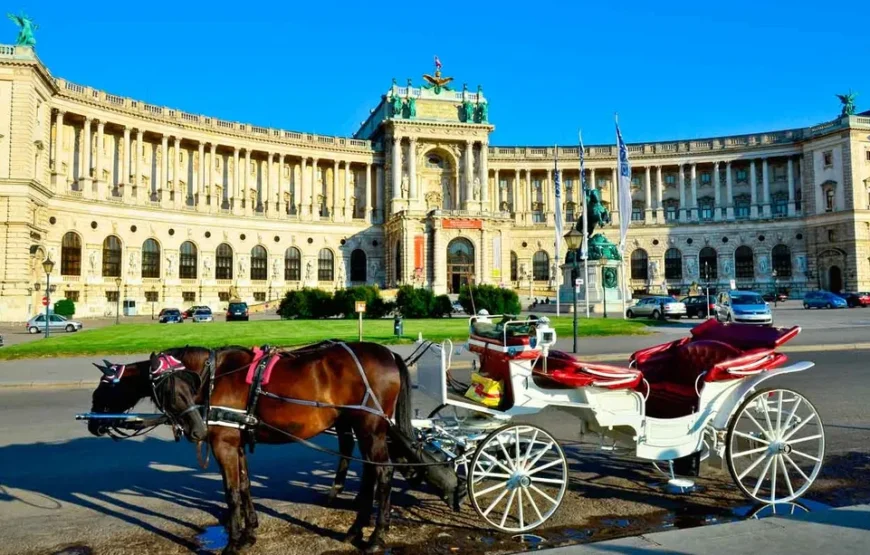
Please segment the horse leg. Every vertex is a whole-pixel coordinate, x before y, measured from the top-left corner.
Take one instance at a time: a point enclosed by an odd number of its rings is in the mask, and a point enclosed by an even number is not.
[[[353,455],[354,439],[350,426],[340,417],[335,423],[335,430],[338,438],[339,452],[345,456],[340,458],[333,485],[327,500],[327,505],[331,505],[344,488],[350,461],[347,457]]]
[[[243,446],[239,450],[240,482],[240,490],[243,516],[245,525],[242,535],[241,541],[243,545],[254,545],[256,542],[256,529],[259,525],[258,520],[258,516],[254,507],[251,494],[251,486],[247,460]]]
[[[237,555],[243,546],[241,541],[243,526],[240,486],[240,463],[239,459],[240,445],[239,433],[222,429],[212,433],[212,450],[220,468],[223,479],[228,512],[225,524],[228,535],[228,542],[221,555]]]
[[[372,551],[383,543],[382,535],[389,531],[391,512],[391,492],[394,466],[377,466],[375,470],[377,478],[376,487],[376,493],[378,506],[377,521],[368,542],[367,551]],[[389,463],[390,459],[387,441],[387,423],[380,419],[376,432],[372,434],[369,457],[373,461],[381,463]]]
[[[372,465],[364,464],[363,467],[360,488],[355,500],[357,508],[357,515],[353,523],[345,536],[345,541],[355,544],[362,542],[363,531],[363,527],[369,525],[374,496],[374,484],[376,476],[375,469]],[[360,443],[360,447],[362,451],[363,440],[361,438]]]

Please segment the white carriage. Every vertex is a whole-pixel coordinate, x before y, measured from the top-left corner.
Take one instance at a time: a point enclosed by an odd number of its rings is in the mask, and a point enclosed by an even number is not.
[[[518,320],[505,317],[497,324],[472,316],[467,348],[479,355],[479,370],[505,382],[504,404],[492,409],[462,397],[462,390],[451,387],[450,368],[455,346],[449,341],[432,345],[417,363],[417,387],[439,405],[428,418],[413,421],[426,450],[452,462],[476,511],[494,528],[508,532],[527,532],[545,523],[559,507],[569,484],[569,464],[557,439],[541,427],[511,420],[556,406],[578,418],[578,432],[597,433],[613,443],[608,447],[629,447],[638,459],[668,464],[671,478],[685,468],[696,468],[711,454],[723,459],[740,491],[760,503],[786,503],[804,494],[821,471],[825,445],[823,425],[813,404],[791,389],[759,387],[771,378],[812,368],[813,362],[800,362],[784,367],[785,357],[775,349],[798,334],[801,329],[759,328],[709,321],[692,329],[692,336],[634,353],[627,368],[587,363],[555,350],[556,334],[545,319]]]

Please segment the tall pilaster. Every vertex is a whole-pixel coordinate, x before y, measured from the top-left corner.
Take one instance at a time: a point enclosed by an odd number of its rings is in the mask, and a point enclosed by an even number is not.
[[[53,147],[52,174],[55,186],[59,189],[61,181],[57,176],[61,175],[62,169],[61,155],[63,142],[63,128],[65,111],[57,110],[55,121],[55,137]]]
[[[645,199],[645,209],[644,220],[646,224],[652,224],[652,202],[651,179],[651,173],[652,169],[650,165],[645,168],[645,187],[644,191]]]
[[[383,165],[379,165],[375,167],[376,173],[376,186],[375,209],[378,213],[378,218],[376,223],[382,224],[385,220],[386,214],[385,189],[385,169]]]
[[[680,204],[679,213],[679,221],[684,223],[687,219],[687,213],[685,189],[685,182],[684,165],[681,161],[678,166],[679,170],[679,200]]]
[[[233,179],[231,201],[231,207],[234,215],[240,215],[243,213],[242,200],[242,187],[240,177],[242,170],[240,166],[240,150],[238,147],[234,147],[233,156],[234,165],[233,166]]]
[[[731,162],[729,160],[726,164],[726,219],[730,221],[734,221],[734,207],[733,186],[733,182]]]
[[[373,213],[372,192],[374,181],[373,177],[375,168],[373,164],[365,163],[365,180],[364,203],[365,209],[364,214],[365,222],[370,225],[373,223]]]
[[[339,191],[344,189],[344,197],[348,197],[349,171],[349,163],[345,167],[345,173],[344,186],[341,185],[340,174],[340,160],[334,160],[333,169],[333,180],[331,185],[332,191],[331,199],[330,216],[330,221],[343,221],[346,214],[339,214]],[[342,211],[346,213],[347,210]]]
[[[142,130],[140,129],[136,129],[136,146],[134,154],[131,158],[133,162],[132,174],[130,182],[136,188],[137,194],[137,203],[143,203],[147,198],[150,199],[150,191],[146,190],[142,187],[141,176],[141,160],[143,155]]]
[[[793,161],[792,157],[787,157],[787,178],[788,202],[787,213],[789,217],[794,217],[796,212],[795,207],[795,189],[793,165]]]
[[[196,206],[200,208],[205,204],[206,190],[206,176],[208,167],[206,163],[205,154],[205,143],[200,141],[198,145],[198,170],[196,176],[196,185],[192,189],[195,199]]]
[[[750,163],[750,194],[751,200],[750,217],[755,220],[758,216],[757,193],[757,181],[755,160],[753,159]]]
[[[481,199],[485,210],[489,211],[489,185],[488,162],[488,145],[484,142],[480,143],[479,165],[481,188]]]
[[[769,167],[767,158],[762,158],[762,201],[763,217],[771,217],[771,205],[769,179]]]
[[[401,164],[401,139],[396,136],[392,136],[392,156],[391,167],[392,189],[392,199],[397,200],[402,198],[401,183],[401,175],[402,171]]]
[[[501,212],[501,203],[507,199],[503,197],[500,185],[499,174],[499,169],[494,169],[494,198],[496,206],[495,212]]]
[[[156,185],[156,189],[157,201],[163,206],[169,201],[170,196],[167,192],[169,151],[168,142],[168,136],[163,135],[161,139],[161,153],[160,166],[158,178]]]
[[[520,169],[515,169],[514,179],[511,192],[511,209],[512,213],[516,214],[520,212],[519,205],[520,172]]]
[[[180,141],[179,137],[175,136],[173,142],[173,168],[172,189],[174,192],[174,207],[179,210],[186,201],[187,191],[181,191],[180,186],[180,170],[179,165],[181,152],[180,149]]]
[[[656,208],[658,216],[660,222],[664,222],[663,191],[664,185],[663,183],[662,166],[656,166]]]
[[[83,194],[84,198],[93,198],[93,193],[91,163],[92,150],[91,145],[92,121],[89,117],[85,117],[82,133],[83,144],[82,153],[82,171],[80,172],[82,185]]]
[[[208,162],[207,166],[204,159],[203,166],[205,183],[203,190],[203,194],[207,196],[207,200],[209,208],[209,212],[212,212],[215,205],[219,207],[223,205],[223,198],[217,198],[214,173],[216,164],[216,160],[215,143],[208,143],[209,149]],[[217,177],[221,184],[221,189],[223,189],[222,175]]]
[[[103,162],[102,158],[105,127],[105,121],[97,121],[97,130],[94,166],[95,167],[94,178],[96,183],[97,195],[97,200],[105,200],[107,197],[107,183],[103,176]]]
[[[131,169],[131,131],[129,127],[125,127],[123,134],[123,147],[122,160],[120,164],[119,180],[123,185],[123,194],[125,203],[129,203],[131,198],[132,190],[132,184],[130,179]]]
[[[408,159],[409,187],[409,198],[418,199],[421,197],[418,188],[418,181],[416,165],[416,153],[417,141],[415,137],[410,137],[408,145]]]
[[[714,189],[714,205],[713,209],[714,213],[714,221],[721,221],[722,217],[721,204],[721,188],[719,168],[719,161],[713,163],[714,164],[711,181]]]
[[[465,184],[464,193],[462,196],[466,205],[468,202],[473,200],[473,143],[470,141],[466,141],[465,148]]]
[[[690,168],[691,188],[691,197],[692,207],[691,220],[695,221],[699,220],[699,213],[697,199],[697,192],[698,184],[696,163],[692,163]]]
[[[306,217],[310,215],[309,211],[309,207],[305,200],[308,198],[307,169],[307,158],[303,155],[300,162],[300,168],[298,188],[298,196],[296,196],[294,200],[298,205],[298,212],[300,219],[306,219]]]
[[[244,204],[244,212],[246,216],[252,216],[253,214],[254,203],[251,199],[251,191],[256,189],[256,178],[252,182],[251,175],[251,171],[252,167],[251,162],[251,149],[246,147],[243,171],[243,186],[242,197]]]
[[[318,177],[318,172],[319,158],[313,158],[310,170],[310,186],[308,190],[308,195],[306,202],[309,206],[310,212],[312,219],[317,220],[320,218],[320,206],[318,201],[322,191],[322,184]]]

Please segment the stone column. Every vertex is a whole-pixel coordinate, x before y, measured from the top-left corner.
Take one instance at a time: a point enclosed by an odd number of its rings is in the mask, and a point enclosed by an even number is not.
[[[156,185],[156,190],[158,197],[158,201],[162,205],[169,200],[169,195],[165,193],[164,195],[168,180],[168,160],[169,156],[168,137],[169,136],[163,135],[161,139],[161,160],[158,178]]]
[[[750,164],[750,192],[751,200],[750,217],[755,220],[758,216],[757,197],[756,190],[757,192],[757,181],[755,160],[753,159]]]
[[[261,166],[261,183],[258,207],[268,216],[269,207],[273,205],[274,201],[272,200],[273,192],[272,162],[273,156],[272,152],[267,152],[265,161]]]
[[[434,219],[432,223],[433,243],[433,258],[432,262],[433,268],[433,288],[437,294],[446,292],[446,270],[445,251],[441,229],[442,223],[440,219]]]
[[[378,223],[383,223],[385,220],[386,209],[385,196],[385,168],[382,164],[375,167],[376,175],[376,184],[375,209],[379,211]]]
[[[355,188],[353,188],[351,183],[352,169],[350,161],[345,161],[345,177],[343,202],[344,210],[344,221],[351,221],[355,216],[355,207],[351,208],[351,198],[356,198],[356,204],[363,202],[363,198],[357,198]]]
[[[489,210],[489,185],[488,162],[488,145],[484,142],[480,142],[480,161],[479,166],[481,186],[481,202],[482,200],[484,210]]]
[[[465,150],[465,189],[463,197],[464,197],[466,203],[473,200],[473,189],[472,185],[473,179],[473,145],[471,141],[466,141]]]
[[[97,200],[103,200],[107,199],[107,184],[102,175],[102,155],[104,138],[105,122],[101,121],[97,121],[97,130],[95,154],[94,167],[94,179],[97,185]]]
[[[612,223],[618,226],[620,220],[619,205],[618,182],[618,168],[614,166],[611,170],[611,181],[610,192],[611,206],[610,210]]]
[[[526,185],[522,193],[524,206],[522,210],[525,222],[528,226],[530,216],[527,215],[532,211],[532,205],[536,200],[536,196],[532,187],[532,172],[531,168],[526,168]]]
[[[513,182],[511,194],[511,211],[515,214],[520,213],[519,200],[520,174],[520,169],[515,169],[514,181]]]
[[[179,174],[180,170],[179,166],[180,150],[180,141],[179,137],[175,136],[173,142],[173,170],[172,189],[175,193],[175,200],[174,204],[176,208],[181,208],[186,202],[187,191],[182,192],[179,188],[180,180]]]
[[[686,206],[685,183],[685,179],[683,163],[681,161],[678,166],[679,170],[679,200],[680,204],[679,211],[679,222],[685,222],[687,218]]]
[[[131,159],[133,162],[133,175],[130,181],[132,185],[136,187],[137,193],[137,203],[143,203],[146,192],[142,190],[141,184],[140,161],[142,157],[142,150],[143,146],[142,141],[142,129],[136,129],[136,145],[135,152]],[[150,191],[148,193],[150,196]]]
[[[392,199],[397,200],[402,198],[401,185],[401,176],[402,172],[401,163],[401,140],[398,136],[393,136],[392,141],[392,159],[391,163],[392,185]]]
[[[771,205],[769,179],[769,172],[768,159],[763,157],[762,162],[762,200],[763,216],[767,218],[771,217]]]
[[[409,138],[408,153],[409,192],[409,198],[417,199],[421,196],[418,190],[418,183],[416,165],[416,148],[417,142],[415,137]]]
[[[663,191],[664,185],[662,171],[662,166],[656,166],[656,205],[657,214],[660,222],[664,222]]]
[[[214,176],[216,161],[215,143],[209,143],[208,166],[204,165],[203,167],[206,171],[204,172],[205,184],[203,194],[205,194],[205,190],[208,190],[207,200],[210,213],[216,204],[219,208],[222,204],[223,198],[215,198],[216,192]],[[219,174],[218,178],[220,181],[223,190],[223,182]]]
[[[546,173],[546,179],[542,185],[542,193],[544,201],[544,211],[549,222],[549,215],[554,212],[553,199],[551,190],[553,186],[554,170],[548,170]]]
[[[53,151],[53,174],[57,175],[61,173],[62,164],[60,159],[63,141],[63,123],[65,112],[59,109],[56,116],[55,130],[55,141]],[[129,132],[127,131],[127,136],[129,136]]]
[[[298,188],[298,194],[294,199],[297,204],[298,202],[298,214],[301,220],[303,216],[309,216],[309,207],[304,200],[307,198],[307,158],[303,156],[300,162],[300,168]]]
[[[499,175],[499,170],[495,168],[494,173],[494,195],[493,195],[496,206],[495,212],[500,212],[501,208],[501,203],[503,200],[500,186]]]
[[[373,221],[372,188],[374,181],[373,177],[374,171],[374,165],[367,163],[365,165],[365,189],[364,193],[365,201],[364,207],[365,205],[364,217],[367,224],[371,225]]]
[[[719,161],[714,162],[714,166],[711,180],[714,188],[714,221],[721,221],[722,217],[721,206],[721,185],[719,179]]]
[[[123,152],[122,156],[123,160],[121,165],[120,180],[123,185],[123,194],[125,204],[130,202],[132,190],[132,184],[130,178],[130,169],[131,163],[130,159],[131,151],[131,135],[129,127],[125,127],[123,137]]]
[[[205,203],[206,177],[208,166],[206,165],[205,154],[205,144],[201,140],[198,145],[198,151],[199,169],[196,176],[197,185],[193,188],[197,209],[201,208]]]
[[[734,209],[733,186],[733,182],[731,162],[729,160],[726,164],[726,219],[730,221],[734,221]]]
[[[652,224],[652,201],[651,178],[651,174],[652,168],[647,165],[645,175],[645,212],[644,219],[646,224]]]
[[[312,218],[316,220],[320,218],[320,205],[316,204],[318,199],[317,198],[322,192],[322,183],[318,179],[318,168],[319,158],[313,158],[312,161],[310,176],[310,186],[308,190],[308,196],[306,200],[308,204]]]
[[[93,198],[93,190],[91,172],[91,134],[92,130],[91,128],[92,120],[87,117],[84,120],[84,124],[82,132],[83,143],[82,152],[83,163],[82,164],[82,170],[80,173],[84,198]]]
[[[338,195],[340,188],[339,174],[340,167],[340,163],[338,160],[334,160],[333,169],[333,180],[330,188],[332,190],[330,206],[330,221],[343,221],[344,215],[339,215],[338,212],[339,208],[338,203]],[[345,180],[344,181],[345,196],[347,196],[347,186],[349,169],[346,164]]]
[[[283,159],[284,157],[282,153],[274,153],[277,158],[277,167],[273,167],[273,173],[275,180],[270,200],[270,213],[276,218],[283,214],[287,214],[284,199],[284,192],[285,188],[283,182]]]
[[[697,178],[696,163],[692,163],[690,168],[691,188],[691,194],[692,210],[691,219],[695,221],[699,220],[699,213],[697,199]]]
[[[232,195],[230,195],[233,214],[238,215],[242,214],[241,194],[242,188],[240,180],[241,171],[240,150],[238,147],[234,147],[233,160],[234,158],[233,174]]]
[[[787,213],[789,217],[794,217],[796,212],[795,208],[794,193],[795,184],[794,184],[793,161],[792,157],[787,157],[787,177],[788,199]]]
[[[243,177],[242,182],[243,186],[242,193],[242,197],[244,204],[244,210],[246,216],[253,216],[253,203],[250,199],[251,180],[250,175],[251,167],[251,149],[246,147],[243,169]],[[256,187],[256,181],[252,184]]]

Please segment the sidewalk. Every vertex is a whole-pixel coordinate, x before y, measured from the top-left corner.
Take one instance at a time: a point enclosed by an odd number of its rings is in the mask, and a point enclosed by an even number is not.
[[[791,516],[777,516],[768,518],[655,533],[589,544],[541,550],[549,555],[592,555],[611,554],[634,555],[745,555],[749,553],[763,553],[767,555],[853,555],[870,552],[870,505],[859,505]]]

